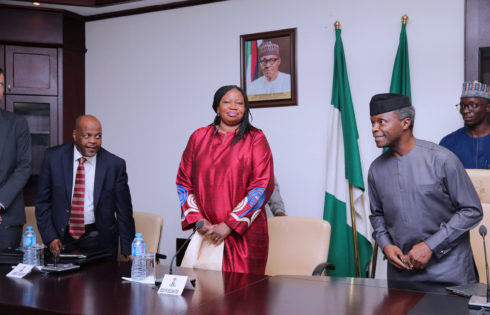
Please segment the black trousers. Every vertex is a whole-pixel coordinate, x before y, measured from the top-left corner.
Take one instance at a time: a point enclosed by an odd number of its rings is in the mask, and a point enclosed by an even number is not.
[[[85,233],[77,240],[74,239],[69,232],[69,227],[67,227],[66,232],[62,241],[64,247],[64,251],[81,250],[96,250],[101,249],[99,238],[100,236],[98,235],[94,237],[88,237],[88,234],[92,232],[92,231],[96,231],[96,225],[94,222],[93,224],[85,225]]]
[[[11,226],[4,228],[0,228],[0,249],[4,249],[9,248],[14,249],[20,246],[21,244],[21,239],[22,235],[23,227],[22,225],[14,225],[16,226]],[[40,240],[36,241],[40,242]]]

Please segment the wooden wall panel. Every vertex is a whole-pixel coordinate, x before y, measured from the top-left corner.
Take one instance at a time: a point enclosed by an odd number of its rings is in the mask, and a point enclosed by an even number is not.
[[[37,43],[51,45],[63,45],[62,14],[55,12],[50,12],[35,10],[21,10],[8,7],[0,6],[0,41],[14,43],[30,43],[35,44]]]

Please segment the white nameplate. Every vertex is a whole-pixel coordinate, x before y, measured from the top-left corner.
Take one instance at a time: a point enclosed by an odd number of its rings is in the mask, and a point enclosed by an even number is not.
[[[32,265],[28,265],[20,263],[19,263],[15,268],[6,275],[7,277],[22,278],[26,275],[30,273],[34,266]]]
[[[175,275],[165,274],[160,287],[158,291],[158,294],[181,295],[186,285],[188,277],[187,276]]]

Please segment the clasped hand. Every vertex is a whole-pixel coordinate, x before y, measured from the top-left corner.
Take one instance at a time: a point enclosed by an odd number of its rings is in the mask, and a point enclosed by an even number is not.
[[[218,245],[231,233],[232,229],[223,222],[214,225],[205,219],[201,219],[204,223],[203,227],[201,227],[198,231],[197,229],[198,233],[208,238],[214,243]]]
[[[404,255],[400,248],[394,245],[386,245],[383,251],[389,262],[391,264],[399,269],[404,270],[412,270],[413,268],[420,269],[425,269],[432,255],[432,251],[424,241],[414,245],[407,255]]]

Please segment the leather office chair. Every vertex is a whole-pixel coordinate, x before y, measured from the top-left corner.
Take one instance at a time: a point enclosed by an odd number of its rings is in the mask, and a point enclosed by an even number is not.
[[[482,203],[483,211],[483,218],[481,222],[474,228],[470,232],[470,241],[475,261],[476,266],[479,274],[479,283],[487,283],[486,278],[486,274],[484,253],[483,242],[482,238],[479,233],[479,229],[480,225],[485,225],[487,228],[487,230],[490,230],[490,203]],[[487,258],[490,262],[490,246],[489,244],[490,240],[487,235],[485,240],[487,247]]]
[[[482,203],[490,204],[490,170],[482,169],[466,169],[467,172],[475,188]]]
[[[146,248],[146,252],[152,252],[157,253],[159,249],[160,245],[161,234],[163,226],[163,217],[159,215],[151,213],[143,212],[133,212],[133,216],[135,221],[135,228],[137,233],[142,233],[145,241]],[[119,247],[118,261],[127,261],[128,259],[124,258],[124,256],[120,254],[120,249]]]
[[[270,275],[313,275],[311,274],[320,275],[327,267],[326,263],[328,256],[331,228],[329,222],[321,219],[301,217],[284,216],[268,218],[269,246],[269,251],[265,274]],[[334,269],[332,265],[328,265],[329,269]]]
[[[35,231],[38,245],[43,243],[37,224],[37,221],[35,215],[35,207],[33,206],[27,206],[25,207],[26,219],[26,223],[23,228],[23,234],[25,231],[27,226],[33,226],[33,230]]]
[[[477,226],[470,231],[470,239],[476,265],[478,270],[480,281],[482,283],[487,283],[486,274],[484,253],[482,237],[479,234],[479,229],[480,225],[485,225],[489,231],[490,229],[490,170],[480,169],[468,169],[466,170],[470,177],[481,201],[483,209],[483,219]],[[487,245],[487,257],[490,261],[490,249]],[[486,237],[485,241],[488,243],[490,240]]]

